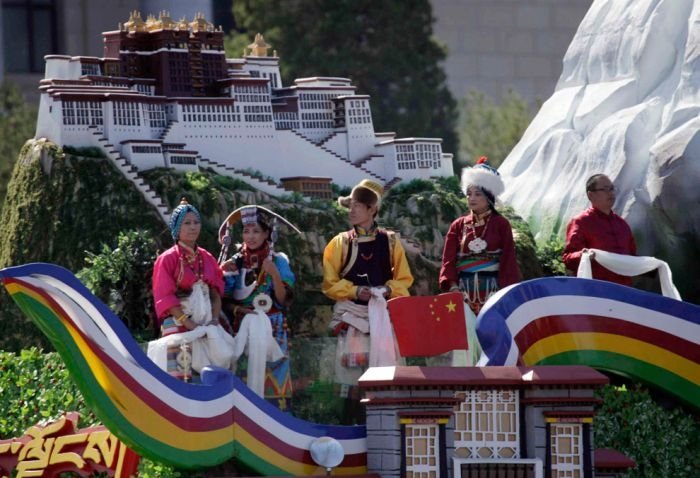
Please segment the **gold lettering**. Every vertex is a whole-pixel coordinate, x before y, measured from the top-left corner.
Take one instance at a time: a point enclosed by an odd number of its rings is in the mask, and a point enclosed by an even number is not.
[[[45,440],[41,437],[35,437],[24,446],[19,454],[17,468],[18,471],[17,478],[42,476],[44,470],[48,464],[49,458],[56,438],[49,438]],[[31,429],[29,434],[31,435]]]
[[[23,446],[18,457],[17,472],[17,478],[42,476],[44,470],[48,464],[50,455],[54,445],[55,438],[43,439],[48,436],[62,430],[66,420],[65,416],[59,420],[48,425],[46,427],[34,426],[29,429],[27,433],[32,439]]]
[[[116,450],[119,444],[119,440],[107,430],[98,431],[92,432],[88,438],[88,443],[83,453],[83,457],[91,460],[97,464],[101,463],[103,457],[105,458],[104,463],[106,467],[111,468],[113,464]]]
[[[85,466],[85,462],[79,454],[74,452],[61,452],[63,447],[85,442],[87,438],[88,433],[81,433],[83,434],[65,435],[57,438],[53,451],[49,460],[50,465],[62,463],[71,463],[81,470]]]
[[[119,449],[119,455],[117,465],[114,467],[115,471],[114,477],[122,477],[122,468],[125,456],[127,449],[126,445],[118,441]]]

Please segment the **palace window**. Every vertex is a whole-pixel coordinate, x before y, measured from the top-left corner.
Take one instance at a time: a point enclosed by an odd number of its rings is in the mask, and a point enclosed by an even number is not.
[[[429,424],[425,425],[417,424],[406,425],[405,432],[406,458],[406,478],[437,478],[439,475],[439,455],[438,451],[439,441],[438,434],[439,424]]]
[[[192,156],[172,155],[174,156],[170,156],[170,163],[173,164],[196,165],[196,158]]]
[[[163,105],[159,104],[147,104],[147,111],[149,123],[151,128],[163,128],[166,126],[166,122],[165,111]]]
[[[456,456],[463,458],[518,458],[520,454],[518,437],[519,411],[519,397],[517,391],[507,390],[471,390],[456,393],[456,397],[462,400],[455,414],[455,422],[454,443]]]
[[[100,71],[99,64],[95,63],[81,63],[81,75],[85,76],[90,75],[95,75],[99,76],[101,74]]]
[[[418,164],[418,168],[439,168],[440,156],[439,147],[437,144],[421,143],[417,143],[416,145]]]
[[[400,144],[396,145],[397,159],[397,169],[402,170],[416,169],[416,160],[413,145]]]
[[[63,125],[72,125],[76,124],[75,111],[75,106],[73,101],[62,101],[62,107]]]
[[[162,151],[160,146],[140,145],[133,145],[131,149],[133,153],[144,154],[160,154]]]
[[[561,423],[551,423],[550,428],[551,462],[551,478],[583,478],[584,474],[583,469],[582,451],[583,447],[582,438],[582,424],[578,423],[571,424]]]
[[[140,112],[139,103],[115,101],[113,104],[114,121],[116,125],[125,126],[140,126]]]
[[[101,126],[103,123],[103,117],[102,102],[89,101],[91,102],[87,102],[90,114],[90,124],[92,125]]]

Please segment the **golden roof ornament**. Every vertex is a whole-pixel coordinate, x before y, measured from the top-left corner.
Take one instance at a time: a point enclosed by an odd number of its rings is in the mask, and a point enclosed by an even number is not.
[[[147,17],[145,25],[147,31],[153,31],[159,29],[160,29],[160,25],[158,21],[153,14],[149,14]]]
[[[159,13],[159,20],[162,26],[162,29],[166,30],[171,30],[175,28],[176,26],[176,22],[171,19],[169,11],[164,10]]]
[[[187,31],[189,28],[189,26],[185,17],[183,16],[177,23],[177,29]]]
[[[190,23],[190,25],[192,32],[205,32],[209,31],[210,33],[214,29],[212,24],[206,20],[203,14],[200,12],[195,15],[194,21]]]
[[[257,32],[254,42],[247,46],[250,51],[249,56],[264,57],[268,57],[268,50],[272,47],[266,43],[262,34]]]
[[[129,32],[146,32],[146,24],[142,19],[140,11],[135,10],[130,13],[129,19],[124,25],[124,29]]]

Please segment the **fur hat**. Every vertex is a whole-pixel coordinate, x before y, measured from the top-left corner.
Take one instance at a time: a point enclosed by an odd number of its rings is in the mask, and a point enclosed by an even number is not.
[[[351,200],[353,199],[369,206],[376,205],[378,210],[380,207],[384,190],[383,186],[376,182],[364,178],[360,183],[353,187],[350,196],[342,197],[342,196],[338,198],[338,204],[346,208],[349,208]]]
[[[179,237],[180,230],[185,217],[188,212],[194,213],[201,222],[201,216],[198,210],[193,206],[183,197],[179,205],[172,211],[169,222],[169,228],[174,241],[177,242]]]
[[[487,191],[496,197],[504,192],[505,187],[500,175],[496,169],[486,164],[487,158],[483,155],[472,168],[466,168],[462,171],[461,184],[462,190],[466,196],[469,185],[476,186]]]

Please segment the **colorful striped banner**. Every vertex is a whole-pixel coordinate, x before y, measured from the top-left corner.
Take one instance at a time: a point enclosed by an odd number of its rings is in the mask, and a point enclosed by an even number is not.
[[[262,475],[318,475],[326,472],[311,460],[309,446],[317,437],[330,436],[339,441],[345,452],[345,459],[332,473],[340,475],[366,474],[366,432],[364,426],[336,426],[313,424],[284,413],[256,395],[234,375],[223,369],[207,370],[202,376],[202,384],[189,384],[176,380],[149,360],[121,321],[68,271],[56,265],[37,263],[0,270],[0,279],[17,304],[44,332],[59,352],[87,402],[106,427],[123,442],[143,456],[178,467],[194,469],[212,466],[235,457],[241,464]]]
[[[700,307],[692,304],[609,282],[587,279],[558,277],[532,280],[520,283],[500,291],[486,303],[477,320],[477,334],[483,350],[480,365],[585,365],[628,376],[663,390],[695,408],[700,410]]]

